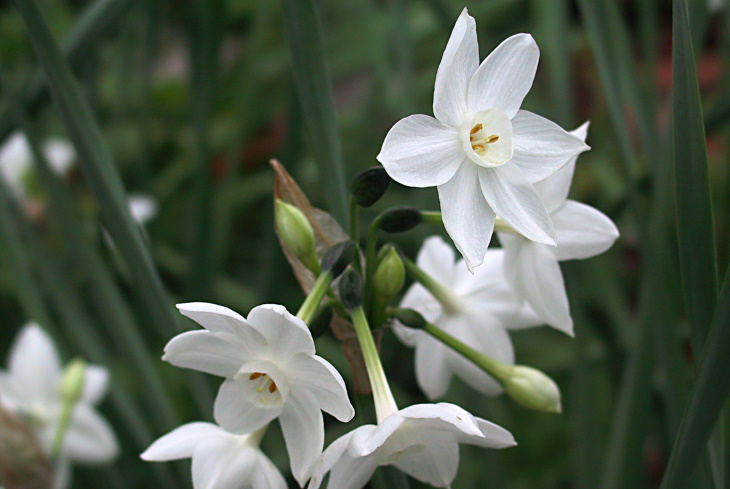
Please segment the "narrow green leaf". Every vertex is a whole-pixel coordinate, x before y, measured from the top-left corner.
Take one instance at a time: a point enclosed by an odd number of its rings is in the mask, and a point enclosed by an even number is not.
[[[680,265],[686,309],[691,326],[695,351],[700,352],[714,311],[717,298],[717,279],[715,243],[711,198],[708,174],[707,156],[700,95],[685,2],[681,0],[674,0],[673,37],[673,59],[672,124],[678,236],[680,256]]]
[[[79,155],[83,170],[92,190],[98,199],[106,226],[131,272],[135,284],[134,288],[145,306],[150,317],[149,323],[155,327],[165,336],[177,329],[177,320],[139,228],[134,222],[129,212],[121,179],[110,153],[103,140],[100,130],[60,49],[54,40],[34,0],[15,0],[16,4],[26,24],[28,33],[45,74],[54,100]]]
[[[97,47],[100,39],[109,34],[111,28],[118,24],[119,19],[127,12],[128,8],[133,2],[129,0],[98,0],[84,9],[79,20],[63,43],[63,51],[68,57],[69,64],[73,67],[78,67],[88,60],[88,56],[91,50]],[[46,98],[46,84],[41,71],[35,73],[25,86],[19,97],[20,104],[31,114],[41,107]],[[5,109],[0,116],[0,141],[4,140],[13,132],[17,125],[15,118],[9,109]]]
[[[321,24],[312,0],[282,0],[284,21],[288,36],[295,81],[300,102],[303,111],[313,153],[321,166],[320,173],[326,185],[325,192],[330,211],[340,223],[345,223],[347,218],[347,206],[345,172],[341,146],[338,130],[332,85],[326,59]]]
[[[730,394],[730,330],[730,269],[727,273],[718,306],[699,363],[697,379],[667,466],[660,489],[682,489],[688,487],[687,482],[714,428]]]

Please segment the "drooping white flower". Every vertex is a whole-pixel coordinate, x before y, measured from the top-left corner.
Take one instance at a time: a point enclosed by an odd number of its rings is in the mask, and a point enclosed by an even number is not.
[[[26,183],[33,166],[33,156],[27,140],[24,134],[19,131],[11,135],[6,143],[0,149],[0,174],[17,199],[21,199],[27,197]],[[60,176],[66,175],[71,168],[76,158],[75,150],[72,144],[63,138],[49,138],[44,141],[43,152],[52,170]]]
[[[551,177],[535,184],[536,189],[551,217],[557,237],[557,246],[553,247],[530,241],[518,235],[504,232],[497,233],[504,250],[504,274],[513,292],[519,299],[527,302],[546,323],[568,334],[573,335],[573,324],[562,274],[558,261],[589,258],[607,250],[619,236],[617,228],[609,218],[594,208],[567,198],[575,167],[577,156]],[[587,135],[588,122],[574,131],[574,135],[585,141]]]
[[[480,65],[475,23],[465,8],[457,21],[446,47],[436,76],[433,107],[435,118],[425,115],[412,115],[396,123],[386,137],[378,159],[393,179],[406,186],[417,187],[437,186],[445,228],[464,257],[470,270],[482,263],[492,234],[496,214],[528,239],[547,244],[555,244],[555,237],[550,219],[532,184],[554,173],[573,156],[588,149],[585,143],[548,120],[519,108],[533,81],[539,57],[538,47],[529,34],[518,34],[502,42]]]
[[[364,425],[335,440],[325,451],[314,469],[308,489],[319,489],[326,472],[330,473],[328,489],[358,489],[363,488],[378,466],[392,465],[416,479],[436,487],[449,487],[457,474],[459,462],[459,442],[489,448],[505,448],[516,444],[511,434],[499,426],[480,418],[475,417],[461,407],[447,403],[413,405],[392,414],[375,425]]]
[[[230,433],[211,423],[195,422],[181,426],[155,441],[140,457],[147,461],[165,461],[192,458],[193,489],[286,489],[287,485],[279,470],[259,448],[262,432],[240,435]]]
[[[346,423],[355,415],[342,377],[330,363],[315,354],[314,342],[306,324],[279,305],[262,305],[253,309],[246,318],[225,307],[204,303],[178,304],[179,311],[202,325],[207,330],[186,332],[172,339],[166,347],[163,359],[179,367],[191,368],[226,378],[218,393],[214,409],[215,420],[226,430],[235,433],[250,433],[261,428],[277,417],[280,421],[295,478],[302,484],[308,479],[312,463],[322,451],[324,438],[322,410]]]
[[[41,327],[35,324],[29,324],[23,328],[11,347],[8,359],[8,369],[0,372],[0,403],[11,412],[26,422],[36,436],[41,448],[50,456],[57,433],[62,409],[61,381],[63,372],[58,354],[51,339]],[[108,371],[103,367],[86,365],[83,393],[73,410],[63,441],[59,456],[56,487],[64,487],[59,481],[68,480],[70,463],[91,464],[101,464],[111,462],[118,454],[118,443],[110,426],[94,407],[105,395],[108,385]]]
[[[441,285],[451,299],[445,307],[420,283],[413,284],[402,300],[400,307],[413,309],[421,313],[425,319],[485,355],[506,364],[514,364],[514,352],[507,329],[516,329],[539,325],[541,321],[529,307],[521,305],[507,287],[502,270],[503,251],[494,249],[487,251],[483,264],[472,276],[462,260],[455,262],[454,250],[439,237],[431,237],[426,240],[417,257],[417,265]],[[394,330],[398,337],[407,345],[415,348],[415,368],[417,381],[422,391],[431,399],[439,398],[446,393],[452,376],[457,376],[476,390],[487,395],[496,395],[502,392],[500,384],[483,370],[424,331],[406,327],[396,322]]]

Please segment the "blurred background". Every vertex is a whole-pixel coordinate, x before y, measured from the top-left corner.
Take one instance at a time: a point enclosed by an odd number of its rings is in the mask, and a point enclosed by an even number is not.
[[[175,369],[159,360],[164,345],[178,330],[196,327],[173,311],[174,302],[210,301],[246,314],[256,304],[274,302],[295,311],[304,298],[273,234],[273,174],[268,159],[279,158],[317,207],[326,208],[345,223],[341,184],[373,164],[387,130],[399,119],[414,113],[431,114],[434,78],[445,43],[465,0],[315,0],[317,22],[311,22],[306,1],[194,0],[36,0],[43,16],[65,53],[126,191],[153,199],[142,227],[154,264],[142,271],[127,260],[138,247],[118,240],[120,223],[108,220],[105,197],[83,163],[74,160],[60,178],[31,172],[24,176],[22,196],[4,184],[0,236],[0,365],[16,333],[29,319],[43,324],[58,344],[66,362],[77,356],[112,369],[113,387],[101,409],[114,426],[124,451],[113,467],[75,469],[74,487],[169,488],[190,486],[189,463],[146,464],[137,456],[151,441],[184,421],[211,420],[212,400],[220,380]],[[545,327],[513,333],[517,361],[546,371],[563,391],[564,414],[555,416],[526,411],[506,399],[484,398],[455,380],[446,399],[511,430],[520,446],[499,452],[463,446],[456,488],[658,488],[690,386],[694,353],[683,308],[677,244],[670,137],[672,3],[656,0],[494,0],[466,3],[476,20],[482,58],[510,34],[530,32],[542,50],[536,81],[523,106],[571,130],[590,119],[588,142],[593,149],[580,157],[570,197],[600,209],[616,222],[622,237],[608,253],[586,261],[562,263],[577,331],[575,340]],[[730,89],[730,11],[721,2],[695,2],[689,8],[704,115],[719,269],[724,272],[730,256]],[[40,142],[69,137],[68,122],[51,100],[23,19],[12,3],[0,0],[0,141],[4,144],[22,127]],[[414,381],[412,353],[388,333],[383,336],[384,362],[400,405],[426,401]],[[362,225],[387,206],[407,204],[426,210],[438,210],[436,189],[408,189],[393,183],[385,198],[363,214]],[[317,338],[318,353],[332,362],[349,381],[349,367],[331,333]],[[264,449],[295,486],[277,426],[265,437]],[[432,225],[393,237],[413,258],[425,237],[443,231]],[[351,429],[327,418],[327,442]]]

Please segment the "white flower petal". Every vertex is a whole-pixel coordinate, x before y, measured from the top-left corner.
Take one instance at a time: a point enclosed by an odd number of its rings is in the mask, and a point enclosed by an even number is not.
[[[349,432],[332,442],[318,459],[313,468],[312,477],[309,482],[308,489],[319,489],[326,473],[333,469],[339,462],[347,450],[351,438],[354,433],[360,429],[364,428],[369,430],[376,428],[371,425],[367,425]]]
[[[421,313],[426,320],[432,322],[436,320],[442,313],[442,306],[425,287],[418,283],[413,283],[403,298],[399,307],[404,308],[411,308]],[[411,347],[415,346],[418,336],[426,334],[410,328],[399,327],[393,330],[405,344]],[[442,282],[441,283],[447,284],[450,282]],[[428,274],[435,278],[434,275]]]
[[[403,118],[393,126],[386,136],[381,150],[377,158],[392,179],[406,186],[423,188],[442,184],[452,178],[464,157],[457,129],[449,126],[432,117],[419,114]]]
[[[343,422],[349,422],[354,417],[354,409],[349,400],[345,383],[341,375],[329,362],[318,356],[311,356],[303,354],[297,354],[287,365],[287,374],[292,384],[301,386],[314,394],[321,409]]]
[[[324,441],[324,431],[323,418],[317,400],[313,394],[304,389],[293,389],[279,418],[289,456],[292,473],[301,487],[310,476],[313,464],[322,452]]]
[[[425,240],[418,254],[416,261],[418,266],[436,280],[443,284],[450,284],[453,278],[453,266],[455,259],[453,248],[449,245],[439,236],[432,236]]]
[[[106,394],[108,388],[109,378],[109,373],[107,369],[103,367],[94,365],[87,365],[85,370],[84,389],[82,400],[87,403],[94,405],[99,403]]]
[[[127,202],[130,212],[134,220],[142,226],[157,216],[158,208],[157,203],[155,199],[145,194],[130,194],[128,197]]]
[[[545,208],[534,189],[518,167],[510,162],[504,165],[490,169],[484,168],[479,169],[479,179],[484,196],[494,212],[522,235],[533,241],[544,244],[555,245],[555,237],[552,223]]]
[[[286,489],[287,487],[286,481],[279,470],[268,457],[261,452],[257,450],[257,461],[253,472],[251,485],[253,489]]]
[[[269,304],[258,306],[251,310],[247,318],[249,323],[266,338],[269,346],[269,355],[278,359],[285,361],[297,353],[315,354],[314,343],[310,332],[305,323],[300,319],[288,312],[284,306]]]
[[[578,202],[568,200],[560,209],[551,216],[556,230],[558,246],[554,251],[557,260],[581,259],[588,258],[602,253],[610,248],[619,235],[618,230],[609,217],[594,208]]]
[[[425,444],[415,450],[408,450],[392,464],[397,468],[416,479],[432,486],[441,488],[450,486],[457,474],[459,463],[459,447],[452,437],[446,434],[430,432],[426,434]]]
[[[43,152],[51,168],[56,175],[63,176],[71,169],[76,158],[76,154],[74,146],[68,140],[61,138],[52,137],[45,140],[43,147]]]
[[[433,109],[435,117],[441,121],[454,127],[458,127],[467,112],[467,92],[470,80],[477,69],[479,62],[479,56],[475,22],[465,7],[457,20],[451,34],[439,65],[435,81]]]
[[[183,314],[196,322],[212,333],[228,333],[235,337],[240,338],[243,344],[254,343],[251,347],[260,348],[262,344],[261,337],[253,329],[242,316],[228,308],[219,305],[208,303],[197,302],[191,303],[177,304],[178,310]]]
[[[221,386],[216,397],[214,407],[214,417],[217,423],[227,431],[240,434],[253,432],[259,429],[280,415],[282,411],[281,407],[264,408],[252,403],[239,381],[227,379]]]
[[[327,487],[329,489],[360,489],[365,486],[372,476],[377,466],[377,461],[375,456],[361,457],[354,458],[345,452],[331,471],[330,478]],[[318,485],[310,486],[316,488]]]
[[[487,448],[506,448],[516,445],[513,435],[505,429],[491,422],[477,417],[473,417],[483,436],[479,437],[456,433],[455,438],[458,442]]]
[[[385,444],[393,434],[406,420],[406,419],[396,413],[389,416],[380,422],[376,426],[370,425],[363,426],[355,430],[349,444],[348,453],[354,457],[364,457],[373,453]]]
[[[427,396],[431,400],[439,398],[446,394],[451,380],[452,373],[446,362],[446,349],[442,343],[429,336],[423,336],[416,346],[415,359],[416,380],[420,388]]]
[[[60,361],[54,344],[50,336],[38,324],[30,323],[23,328],[15,340],[9,354],[8,367],[14,383],[25,390],[24,398],[34,399],[37,403],[52,404],[58,402],[59,388],[62,373]]]
[[[416,426],[420,429],[429,430],[434,429],[451,432],[458,432],[477,437],[483,436],[477,425],[475,419],[470,413],[459,406],[451,403],[441,402],[443,403],[432,404],[428,403],[412,405],[399,411],[398,414],[403,417],[409,419],[409,427]]]
[[[223,436],[227,434],[219,427],[211,423],[203,422],[193,422],[179,427],[158,439],[139,456],[144,460],[149,461],[165,461],[182,459],[192,457],[195,447],[203,441],[212,437]]]
[[[253,477],[257,460],[255,448],[240,444],[235,436],[228,437],[218,437],[207,440],[199,444],[194,451],[192,459],[192,476],[194,489],[240,489],[249,485]]]
[[[472,113],[493,108],[499,108],[511,118],[516,114],[531,86],[535,75],[539,58],[539,50],[533,38],[528,34],[517,34],[503,41],[480,65],[469,82],[468,89],[468,111]]]
[[[569,335],[573,336],[573,325],[561,270],[552,248],[536,243],[524,242],[517,246],[506,246],[505,263],[505,275],[515,294],[527,301],[538,316],[551,326],[564,332]]]
[[[233,377],[241,366],[253,352],[242,350],[238,344],[226,341],[231,335],[224,333],[215,334],[204,330],[186,332],[176,336],[166,345],[163,360],[167,361],[173,365],[183,368],[188,368],[227,378]]]
[[[582,139],[566,131],[556,124],[542,117],[528,111],[520,110],[512,120],[514,144],[514,153],[511,162],[518,166],[528,181],[532,183],[540,181],[553,175],[572,158],[589,148]]]
[[[119,448],[113,431],[110,425],[90,406],[82,403],[75,408],[64,438],[63,453],[72,461],[84,463],[107,463],[111,461],[117,456]]]
[[[495,218],[495,214],[487,203],[480,187],[479,167],[469,161],[465,161],[451,180],[445,184],[438,186],[439,198],[441,206],[443,223],[448,233],[463,256],[470,270],[482,263],[492,235]]]
[[[8,138],[6,143],[0,149],[0,175],[6,183],[16,198],[22,198],[25,194],[25,178],[32,165],[32,155],[25,136],[22,132],[15,132]]]

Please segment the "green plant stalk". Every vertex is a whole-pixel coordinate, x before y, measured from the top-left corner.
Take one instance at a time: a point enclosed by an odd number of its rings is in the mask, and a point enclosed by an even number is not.
[[[357,244],[359,241],[359,207],[357,203],[352,195],[350,195],[349,200],[349,231],[350,239],[354,240]]]
[[[300,317],[308,326],[314,318],[319,308],[320,303],[329,290],[329,288],[333,280],[332,275],[329,271],[323,271],[318,277],[314,285],[296,315],[299,319]]]
[[[46,75],[52,95],[79,156],[83,170],[98,201],[108,230],[130,269],[133,280],[138,285],[135,289],[150,317],[150,323],[166,334],[178,330],[178,319],[172,309],[141,232],[129,213],[121,179],[110,153],[103,140],[100,130],[60,49],[54,40],[34,0],[14,0],[25,23],[32,44]]]
[[[453,313],[459,311],[461,307],[459,299],[452,294],[449,290],[440,283],[434,279],[424,271],[414,262],[407,258],[403,257],[403,261],[407,273],[416,281],[422,285],[439,301],[446,311]]]
[[[362,306],[359,306],[351,311],[351,316],[362,352],[372,389],[375,402],[376,413],[378,424],[386,418],[397,411],[398,409],[387,380],[373,336]]]
[[[374,292],[373,287],[373,277],[377,263],[377,237],[381,222],[381,217],[379,214],[370,224],[366,238],[365,255],[365,271],[364,284],[365,288],[364,297],[364,304],[366,309],[370,310],[372,306],[373,296]]]

